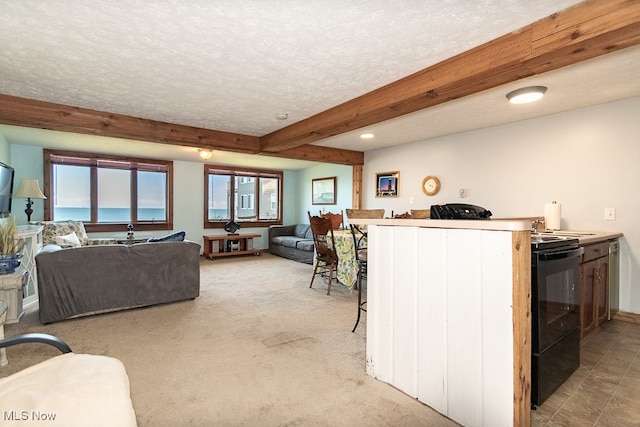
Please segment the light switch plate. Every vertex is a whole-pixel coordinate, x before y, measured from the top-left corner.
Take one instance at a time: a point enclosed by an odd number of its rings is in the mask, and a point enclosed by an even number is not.
[[[615,208],[605,208],[605,220],[609,221],[613,221],[616,220],[616,213]]]

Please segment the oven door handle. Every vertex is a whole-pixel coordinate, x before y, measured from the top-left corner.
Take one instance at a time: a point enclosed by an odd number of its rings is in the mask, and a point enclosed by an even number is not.
[[[584,253],[584,248],[580,247],[575,249],[567,250],[563,250],[556,252],[540,253],[538,257],[542,260],[548,261],[567,258],[574,257],[578,257]]]

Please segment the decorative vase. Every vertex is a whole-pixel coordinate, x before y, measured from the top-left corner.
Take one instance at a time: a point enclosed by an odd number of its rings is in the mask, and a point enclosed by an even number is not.
[[[0,275],[12,274],[17,269],[21,262],[22,254],[17,253],[17,254],[4,255],[0,255]]]

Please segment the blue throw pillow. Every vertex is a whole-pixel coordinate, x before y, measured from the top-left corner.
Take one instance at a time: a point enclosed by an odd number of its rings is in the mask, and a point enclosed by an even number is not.
[[[154,238],[150,238],[146,241],[151,242],[157,242],[178,241],[184,241],[186,235],[186,231],[181,231],[173,233],[172,233],[162,237]]]

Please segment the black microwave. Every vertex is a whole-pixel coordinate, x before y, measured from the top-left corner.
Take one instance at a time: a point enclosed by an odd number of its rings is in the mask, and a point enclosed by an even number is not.
[[[484,220],[489,219],[492,214],[490,211],[478,206],[466,204],[445,204],[441,205],[432,205],[430,209],[430,219],[456,219],[479,220]]]

